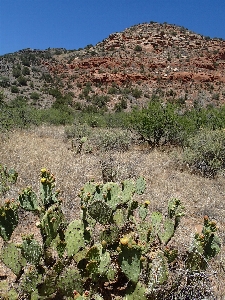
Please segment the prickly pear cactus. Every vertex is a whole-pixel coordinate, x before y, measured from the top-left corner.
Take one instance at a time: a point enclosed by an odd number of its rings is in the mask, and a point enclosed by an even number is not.
[[[176,229],[180,222],[181,217],[184,216],[184,208],[181,204],[181,201],[179,199],[173,198],[169,200],[168,205],[168,216],[170,219],[174,219],[174,225],[175,229]]]
[[[7,167],[3,166],[0,163],[0,195],[3,195],[9,190],[11,182],[12,184],[16,183],[18,175],[18,173],[13,169],[8,170]]]
[[[21,250],[13,243],[8,243],[2,250],[1,255],[0,257],[3,263],[9,268],[10,268],[15,275],[19,276],[20,273],[22,269],[26,264],[26,260],[22,257],[21,252]]]
[[[100,200],[99,200],[92,202],[88,207],[88,212],[90,216],[98,222],[104,225],[105,224],[109,223],[113,212],[110,206],[106,203]]]
[[[135,287],[132,287],[128,289],[126,294],[123,298],[123,300],[147,300],[146,293],[146,289],[144,285],[140,282],[138,282]]]
[[[55,204],[50,207],[45,213],[41,219],[40,223],[38,226],[40,227],[43,240],[45,246],[49,246],[51,243],[56,237],[59,232],[60,228],[64,222],[64,216],[59,205]]]
[[[204,270],[207,268],[207,261],[212,258],[216,256],[220,251],[221,246],[221,242],[216,232],[217,231],[216,222],[212,221],[209,220],[208,216],[204,216],[204,225],[202,231],[202,233],[196,233],[193,241],[189,251],[188,252],[187,266],[191,271],[195,271]]]
[[[37,286],[41,283],[42,279],[42,276],[34,266],[30,265],[25,268],[24,273],[21,278],[20,280],[19,289],[22,293],[26,295],[27,294],[31,296],[33,293],[37,294]]]
[[[143,203],[145,204],[140,205],[139,208],[139,216],[143,222],[145,220],[148,214],[148,207],[150,202],[147,200]]]
[[[20,204],[20,206],[24,209],[28,211],[35,211],[39,209],[40,202],[39,201],[37,195],[33,192],[31,187],[26,187],[28,188],[23,189],[21,193],[19,195],[18,200]]]
[[[55,179],[54,175],[50,173],[50,171],[45,168],[42,168],[41,171],[41,177],[40,184],[41,182],[40,189],[40,197],[43,205],[47,208],[51,205],[55,203],[59,203],[60,201],[58,198],[60,191],[54,191],[55,185]]]
[[[146,181],[143,177],[139,177],[136,182],[136,187],[135,189],[136,193],[140,195],[143,194],[146,188]]]
[[[118,259],[119,265],[122,271],[131,282],[135,284],[138,282],[141,269],[141,256],[142,254],[141,247],[137,246],[135,242],[131,240],[133,239],[131,238],[126,236],[120,239],[120,252],[118,256]]]
[[[21,237],[23,238],[23,242],[21,248],[21,252],[24,258],[26,259],[27,263],[37,266],[38,266],[39,263],[42,255],[42,248],[40,244],[33,238],[33,234],[29,235],[28,235]]]
[[[156,256],[152,261],[151,265],[150,266],[149,278],[148,287],[148,293],[151,294],[154,290],[157,285],[160,285],[167,281],[169,273],[168,265],[167,260],[162,251],[159,250]]]
[[[79,250],[81,248],[85,246],[84,233],[84,225],[82,221],[80,220],[75,220],[69,224],[66,230],[65,235],[66,248],[68,256],[72,256],[76,254]]]
[[[165,219],[164,223],[163,224],[163,228],[164,230],[158,232],[158,235],[160,242],[164,244],[165,246],[168,243],[173,236],[174,234],[174,223],[169,219]]]
[[[2,206],[0,206],[0,236],[4,239],[2,240],[6,241],[10,240],[12,234],[15,228],[17,227],[18,223],[18,203],[17,203],[12,200],[6,200],[4,205]]]
[[[69,267],[65,269],[59,277],[58,281],[57,282],[57,287],[61,295],[68,297],[73,297],[74,295],[74,291],[75,291],[81,295],[82,295],[83,291],[83,280],[78,270],[74,267],[72,268]]]
[[[38,286],[37,288],[39,297],[38,299],[40,299],[40,296],[43,297],[48,297],[55,293],[57,290],[56,282],[58,277],[58,276],[57,272],[53,269],[49,269],[51,270],[47,270],[47,272],[45,273],[43,278],[41,282]],[[45,299],[47,298],[43,298]]]

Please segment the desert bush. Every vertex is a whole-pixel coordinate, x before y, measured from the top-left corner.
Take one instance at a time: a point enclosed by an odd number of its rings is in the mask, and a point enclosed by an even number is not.
[[[90,135],[91,133],[91,127],[86,124],[87,123],[81,124],[77,122],[76,121],[73,125],[65,127],[65,134],[68,139],[72,138],[75,139],[81,139],[81,138],[86,136],[86,137]]]
[[[188,139],[186,148],[184,150],[182,159],[184,163],[188,165],[190,169],[194,170],[200,173],[204,176],[210,177],[214,177],[219,171],[223,171],[225,167],[225,130],[215,130],[215,131],[203,129],[200,132],[193,136]]]
[[[14,93],[19,93],[19,88],[17,86],[13,85],[12,87],[11,85],[11,92]]]
[[[217,235],[217,224],[205,216],[202,232],[195,234],[190,248],[181,256],[178,250],[174,247],[169,246],[169,242],[174,236],[183,215],[183,207],[177,198],[169,199],[166,216],[159,212],[151,212],[149,208],[149,200],[141,201],[140,197],[145,192],[146,184],[144,177],[140,177],[135,181],[125,180],[120,184],[113,182],[99,183],[87,182],[79,192],[81,217],[68,223],[63,213],[60,191],[55,189],[55,176],[47,169],[43,167],[40,178],[40,193],[36,194],[30,187],[23,189],[16,200],[12,201],[8,200],[0,207],[0,235],[4,242],[0,255],[1,260],[16,276],[15,285],[5,287],[3,298],[8,299],[108,299],[114,294],[115,299],[166,299],[167,293],[175,297],[176,291],[180,286],[181,276],[174,277],[174,267],[183,265],[182,275],[189,273],[187,282],[190,283],[190,278],[207,269],[207,262],[218,254],[220,250],[220,242]],[[32,234],[23,235],[20,243],[11,242],[11,237],[19,222],[18,209],[20,205],[20,210],[28,211],[39,218],[36,227],[40,230],[41,242],[37,241]],[[173,276],[173,285],[169,285],[170,276]],[[204,290],[201,296],[205,296]]]
[[[147,108],[141,109],[135,108],[131,114],[129,119],[131,128],[137,131],[142,137],[146,141],[153,147],[157,146],[161,144],[170,143],[179,143],[179,135],[180,129],[178,119],[176,112],[176,106],[170,104],[164,105],[157,101],[151,101]]]
[[[27,79],[23,76],[19,76],[17,79],[19,84],[22,86],[26,86],[27,84]]]
[[[90,137],[93,142],[95,147],[99,150],[104,151],[114,150],[119,151],[126,151],[128,150],[132,140],[131,134],[127,130],[123,130],[116,128],[118,129],[106,129],[98,130],[93,133],[92,137]]]

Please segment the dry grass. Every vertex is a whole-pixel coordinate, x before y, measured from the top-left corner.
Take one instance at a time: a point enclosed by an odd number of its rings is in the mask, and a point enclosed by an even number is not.
[[[186,209],[186,215],[183,219],[176,235],[172,242],[177,244],[180,249],[190,241],[190,237],[199,229],[202,222],[202,218],[206,214],[217,221],[219,226],[219,233],[223,241],[225,237],[224,225],[225,211],[224,203],[225,187],[225,178],[221,177],[214,179],[203,178],[196,175],[192,175],[187,172],[181,172],[174,167],[173,160],[168,152],[152,151],[142,151],[138,148],[134,148],[126,152],[114,152],[86,154],[81,154],[77,155],[69,149],[71,144],[65,139],[64,127],[46,127],[44,126],[37,129],[32,129],[28,131],[16,131],[11,133],[7,136],[0,136],[1,145],[0,152],[0,163],[9,167],[13,167],[18,171],[19,175],[17,184],[12,188],[7,197],[17,197],[17,192],[23,188],[30,185],[36,191],[38,191],[39,172],[42,167],[50,168],[55,175],[57,180],[57,187],[63,190],[64,206],[64,211],[69,221],[79,214],[79,200],[77,196],[78,192],[85,182],[93,178],[97,181],[101,181],[102,177],[100,160],[111,160],[118,181],[127,178],[135,178],[142,174],[146,179],[147,183],[147,190],[141,198],[151,200],[150,209],[165,212],[168,200],[173,197],[179,198],[182,202]],[[224,249],[223,248],[218,259],[210,264],[210,273],[216,272],[213,278],[213,283],[219,299],[223,299],[225,278],[223,267],[225,267]],[[29,229],[32,224],[28,214],[24,219]]]

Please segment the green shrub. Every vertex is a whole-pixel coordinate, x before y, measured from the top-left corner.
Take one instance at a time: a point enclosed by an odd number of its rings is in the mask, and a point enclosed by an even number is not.
[[[24,67],[22,70],[22,74],[25,75],[30,75],[30,69],[28,67]]]
[[[19,93],[19,88],[17,86],[13,85],[12,87],[11,85],[11,92],[14,93]]]
[[[21,76],[19,76],[17,80],[18,80],[18,83],[22,86],[26,86],[27,84],[27,79],[25,77]]]
[[[159,102],[155,102],[151,101],[147,108],[141,109],[135,108],[131,114],[129,119],[131,128],[137,131],[145,141],[146,141],[153,147],[157,146],[161,144],[170,143],[179,143],[179,133],[180,131],[178,119],[176,112],[176,107],[171,104],[164,105]]]
[[[140,45],[136,45],[134,49],[134,51],[139,52],[143,51],[142,50],[142,47]]]
[[[124,130],[121,130],[117,128],[118,129],[105,129],[99,130],[93,133],[92,137],[90,137],[91,140],[96,148],[102,151],[107,151],[111,150],[120,151],[126,151],[128,150],[132,140],[131,135],[128,131]]]
[[[34,100],[39,100],[40,96],[40,94],[36,92],[34,92],[30,94],[30,98]]]
[[[189,138],[187,142],[187,146],[184,150],[183,157],[183,163],[188,164],[189,168],[195,171],[200,173],[204,176],[209,177],[214,177],[219,171],[223,171],[225,168],[225,130],[215,130],[215,131],[203,129],[194,136]]]
[[[136,98],[137,99],[141,97],[142,93],[142,91],[136,88],[134,89],[132,89],[132,96]]]

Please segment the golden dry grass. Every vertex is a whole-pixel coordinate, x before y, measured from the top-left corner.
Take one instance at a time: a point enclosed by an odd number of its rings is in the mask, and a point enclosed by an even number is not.
[[[37,128],[28,130],[16,131],[9,134],[0,136],[1,145],[0,152],[0,163],[9,167],[15,168],[19,174],[17,183],[5,197],[16,198],[19,191],[26,186],[32,186],[37,193],[39,184],[39,172],[42,167],[47,167],[55,174],[57,181],[57,187],[63,190],[64,206],[64,211],[69,221],[79,214],[79,199],[77,195],[84,183],[93,178],[97,181],[101,181],[102,177],[100,160],[107,160],[111,158],[113,166],[117,173],[116,177],[118,181],[127,178],[135,178],[142,174],[146,179],[147,183],[147,188],[145,194],[141,196],[141,200],[150,200],[150,209],[166,212],[167,202],[170,198],[175,197],[180,199],[185,207],[186,211],[186,215],[183,219],[175,237],[171,242],[176,244],[181,249],[187,246],[194,232],[198,231],[202,222],[203,216],[207,214],[218,222],[220,236],[223,242],[225,235],[224,225],[225,211],[224,203],[225,189],[225,178],[221,177],[212,180],[188,173],[177,170],[174,165],[172,157],[169,153],[155,150],[151,151],[146,150],[142,151],[138,148],[134,147],[126,152],[115,152],[84,154],[76,154],[70,150],[70,142],[66,140],[64,133],[64,127],[50,127],[44,126]],[[225,265],[223,244],[222,250],[218,258],[210,264],[210,271],[213,275],[213,284],[219,299],[224,299],[225,295],[224,287],[225,279],[224,271]],[[30,220],[30,215],[26,214],[23,221],[27,224],[25,227],[21,226],[20,230],[30,230],[34,221]]]

